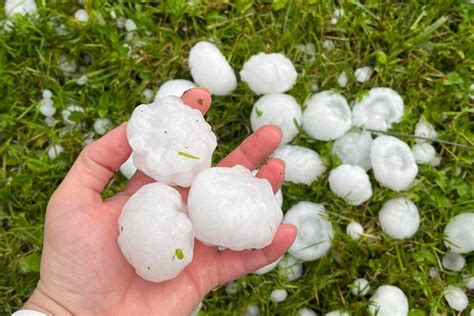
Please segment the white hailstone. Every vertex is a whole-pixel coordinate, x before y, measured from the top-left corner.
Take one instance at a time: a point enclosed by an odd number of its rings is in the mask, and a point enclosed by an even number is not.
[[[288,251],[293,256],[303,261],[312,261],[322,257],[327,253],[331,246],[331,242],[333,237],[333,229],[331,224],[327,219],[327,215],[323,205],[305,201],[301,201],[289,209],[285,214],[283,221],[285,223],[295,225],[298,231],[296,239]]]
[[[188,202],[188,212],[194,226],[196,238],[207,244],[222,246],[233,250],[260,249],[270,244],[281,222],[283,214],[276,200],[270,184],[267,180],[254,177],[249,170],[238,165],[231,168],[213,167],[200,172],[195,178],[189,193]]]
[[[466,261],[464,257],[460,254],[453,252],[449,251],[443,256],[442,260],[442,264],[445,269],[458,272],[459,271],[460,271],[464,268]]]
[[[188,63],[194,82],[202,86],[209,88],[214,95],[221,96],[229,95],[237,86],[237,80],[234,71],[220,50],[212,43],[201,41],[194,45],[190,52],[189,56]]]
[[[150,89],[145,89],[142,93],[143,97],[145,101],[150,101],[153,97],[153,91]]]
[[[474,100],[474,84],[472,84],[470,85],[468,91],[469,89],[468,95],[471,100]]]
[[[323,173],[326,169],[318,153],[306,147],[289,145],[286,145],[277,149],[272,155],[272,157],[282,159],[285,163],[285,181],[289,181],[295,183],[311,184],[318,177]]]
[[[336,310],[325,314],[325,316],[349,316],[351,315],[347,312],[338,310]]]
[[[260,127],[264,125],[274,125],[279,127],[282,133],[282,137],[281,144],[286,144],[292,141],[298,133],[297,124],[301,126],[302,114],[300,106],[292,96],[286,94],[272,93],[261,97],[254,105],[252,110],[250,119],[253,132],[255,131]]]
[[[192,311],[190,315],[191,316],[197,316],[202,308],[203,304],[203,303],[201,300]]]
[[[239,292],[240,290],[240,284],[238,282],[232,281],[230,282],[228,282],[225,287],[227,293],[231,295],[233,295]]]
[[[463,280],[464,284],[468,290],[473,290],[474,288],[474,276],[472,275],[465,275],[464,277],[463,275]]]
[[[172,96],[181,97],[185,91],[197,87],[197,85],[192,82],[188,80],[182,79],[172,79],[174,80],[169,80],[163,83],[158,90],[155,96],[154,101],[156,101],[167,96]]]
[[[258,316],[260,315],[260,311],[257,305],[255,304],[249,304],[246,309],[242,315],[243,316]]]
[[[302,52],[307,54],[311,56],[315,56],[316,52],[316,47],[314,43],[309,43],[307,44],[300,44],[296,45],[296,48]]]
[[[281,260],[282,260],[283,256],[282,256],[275,261],[255,271],[254,274],[261,275],[263,275],[269,272],[270,272],[275,269]]]
[[[50,98],[44,98],[40,101],[40,105],[39,109],[40,113],[46,117],[50,117],[54,115],[56,112],[56,108],[54,107],[54,103],[52,99]]]
[[[134,33],[132,32],[127,32],[124,39],[126,40],[124,41],[131,41],[133,39],[134,35]]]
[[[436,167],[440,166],[441,162],[441,157],[439,155],[435,155],[435,157],[431,160],[430,164],[434,167]]]
[[[129,32],[131,32],[136,31],[137,27],[136,23],[131,19],[127,19],[124,24],[125,29]]]
[[[125,258],[135,269],[138,275],[147,281],[160,282],[174,278],[190,263],[193,257],[194,236],[192,224],[186,213],[186,207],[177,190],[165,184],[159,183],[151,183],[140,188],[127,202],[124,206],[118,222],[119,231],[118,244]]]
[[[42,97],[45,99],[51,99],[53,95],[52,91],[48,89],[46,89],[42,91]]]
[[[77,65],[75,61],[71,61],[69,60],[64,56],[63,55],[60,59],[60,62],[59,67],[63,72],[64,74],[69,76],[76,72],[77,68]]]
[[[420,218],[418,210],[415,204],[411,201],[403,197],[392,199],[384,203],[378,214],[378,218],[383,231],[394,239],[403,239],[412,237],[418,230],[420,223]]]
[[[34,15],[37,11],[37,6],[35,1],[33,0],[6,0],[5,3],[5,15],[8,17],[18,14],[23,15]]]
[[[352,122],[350,109],[346,99],[340,94],[329,91],[325,91],[315,94],[305,101],[306,107],[303,113],[302,124],[303,129],[311,136],[318,140],[328,141],[336,139],[342,136],[351,128]]]
[[[284,289],[276,289],[272,291],[270,296],[272,301],[276,303],[278,303],[282,302],[287,298],[288,294],[286,290]]]
[[[418,167],[409,146],[404,142],[392,136],[381,135],[374,140],[371,145],[370,157],[374,175],[378,182],[384,186],[398,192],[408,189],[415,179],[418,172]]]
[[[301,277],[303,270],[303,266],[301,262],[296,258],[290,255],[285,255],[278,264],[278,268],[280,273],[284,275],[290,282],[298,279]]]
[[[371,183],[365,170],[358,166],[354,166],[347,164],[343,164],[334,169],[330,172],[328,180],[331,191],[337,196],[345,200],[348,204],[356,206],[360,205],[367,201],[372,195]]]
[[[450,307],[455,310],[460,312],[464,310],[468,305],[469,302],[466,294],[463,290],[458,287],[452,286],[447,286],[444,290],[443,292],[445,299]]]
[[[64,149],[61,145],[57,144],[54,144],[49,148],[48,153],[49,158],[52,160],[56,159],[63,151],[64,153]]]
[[[83,74],[85,75],[83,75],[79,78],[76,80],[76,84],[79,86],[83,86],[87,83],[89,79],[87,75]]]
[[[434,147],[431,144],[427,143],[419,143],[414,145],[411,149],[411,151],[416,162],[416,163],[421,164],[426,164],[430,163],[434,160],[436,156],[436,152]]]
[[[268,54],[260,52],[260,54],[254,55],[247,61],[245,63],[240,73],[241,79],[246,82],[251,90],[258,95],[262,94],[279,93],[283,93],[291,89],[295,83],[298,75],[292,62],[282,54],[278,53],[272,53]]]
[[[55,121],[54,117],[50,116],[48,116],[44,118],[44,121],[46,125],[50,127],[54,126]]]
[[[337,78],[337,82],[338,84],[341,88],[345,88],[347,86],[348,82],[348,78],[345,72],[341,72],[338,76]]]
[[[436,267],[431,267],[429,270],[429,276],[434,279],[437,278],[439,278],[439,269]]]
[[[382,285],[375,291],[374,295],[370,298],[371,304],[369,308],[369,312],[371,315],[384,316],[407,316],[409,310],[408,301],[406,295],[398,287],[390,285]]]
[[[111,10],[110,13],[109,12],[111,18],[115,20],[116,18],[117,20],[117,16],[114,10]]]
[[[298,310],[298,316],[315,316],[317,315],[313,310],[306,308],[302,308]]]
[[[82,22],[87,22],[89,18],[89,16],[87,11],[83,9],[78,9],[74,14],[74,18],[79,21]]]
[[[331,24],[337,24],[338,20],[346,14],[342,8],[335,8],[331,16]]]
[[[106,118],[100,118],[95,121],[93,126],[96,133],[100,135],[103,135],[107,133],[112,127],[112,123],[110,119]]]
[[[78,122],[73,121],[69,119],[70,115],[76,112],[84,113],[86,111],[81,107],[73,104],[69,104],[64,110],[63,109],[61,114],[64,122],[66,125],[71,126],[78,124]]]
[[[446,238],[445,244],[454,252],[459,253],[468,253],[474,251],[474,212],[469,213],[463,213],[456,216],[450,220],[446,227],[444,231]]]
[[[364,131],[351,131],[339,138],[335,141],[332,148],[332,152],[338,156],[341,161],[345,164],[355,165],[360,167],[367,171],[371,169],[370,152],[372,141],[371,133]]]
[[[379,88],[371,88],[366,96],[359,102],[355,104],[352,110],[353,115],[352,122],[354,126],[361,126],[370,129],[383,131],[387,131],[392,125],[392,124],[400,121],[402,117],[404,108],[404,102],[400,95],[395,91],[389,88]]]
[[[217,144],[216,137],[210,126],[204,119],[201,112],[186,105],[178,97],[168,96],[150,104],[142,104],[135,109],[128,123],[127,130],[128,141],[133,150],[134,162],[135,166],[147,175],[158,181],[171,185],[177,185],[186,187],[190,186],[195,176],[201,171],[210,167],[212,156]]]
[[[364,296],[368,294],[370,289],[369,281],[363,278],[358,278],[352,283],[351,292],[353,295],[360,296]]]
[[[318,92],[320,90],[318,85],[319,84],[315,83],[311,85],[311,90],[314,92]]]
[[[335,47],[334,43],[333,41],[329,39],[325,39],[322,43],[322,48],[326,50],[326,51],[330,51],[334,49]]]
[[[117,28],[122,29],[126,26],[125,25],[126,19],[122,17],[119,17],[116,22]]]
[[[365,82],[369,80],[373,74],[374,72],[374,68],[370,66],[366,66],[358,68],[354,71],[354,75],[357,81],[360,82]]]
[[[120,167],[120,171],[127,179],[131,179],[134,174],[135,174],[137,169],[133,163],[133,154],[129,156],[129,157]]]
[[[361,237],[364,233],[364,229],[361,224],[360,224],[356,222],[352,222],[346,226],[346,232],[350,237],[351,239],[356,240],[360,239]]]
[[[415,136],[427,138],[432,139],[437,139],[437,133],[433,126],[425,120],[424,119],[420,119],[416,125],[415,128]],[[421,139],[417,138],[414,140],[418,143],[421,143],[432,142],[425,139]]]
[[[0,34],[5,33],[9,33],[13,30],[14,26],[14,25],[13,21],[9,20],[4,20],[0,21]]]

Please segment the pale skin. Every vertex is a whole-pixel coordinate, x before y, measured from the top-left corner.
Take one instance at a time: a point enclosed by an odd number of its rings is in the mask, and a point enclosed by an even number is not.
[[[296,228],[291,225],[282,224],[270,245],[263,249],[239,252],[227,250],[219,253],[215,247],[207,247],[196,240],[193,261],[174,279],[159,283],[148,282],[138,276],[122,255],[117,243],[118,231],[117,221],[123,206],[131,195],[144,185],[154,181],[138,171],[123,191],[106,200],[101,199],[101,193],[114,173],[132,152],[126,138],[126,124],[123,124],[84,149],[61,184],[50,199],[46,214],[44,242],[41,263],[40,279],[35,290],[23,308],[61,315],[73,314],[128,315],[188,315],[198,303],[211,289],[249,273],[276,260],[290,247],[296,237]],[[282,134],[277,127],[264,126],[251,135],[237,148],[217,165],[229,167],[238,164],[253,169],[267,158],[278,145]],[[283,181],[284,163],[277,159],[269,159],[256,176],[269,180],[275,193]],[[205,113],[211,105],[211,96],[206,88],[196,88],[188,91],[181,97],[186,104]],[[179,188],[184,200],[187,196],[187,189]]]

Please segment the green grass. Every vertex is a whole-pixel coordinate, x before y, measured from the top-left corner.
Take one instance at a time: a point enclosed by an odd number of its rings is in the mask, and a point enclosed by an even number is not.
[[[312,94],[311,86],[316,83],[322,90],[336,89],[352,101],[374,86],[389,86],[402,94],[406,105],[403,121],[392,129],[410,135],[421,115],[434,125],[442,140],[473,146],[473,101],[468,98],[468,87],[474,80],[474,6],[464,1],[365,1],[339,1],[346,14],[336,26],[329,23],[334,6],[333,1],[275,1],[271,4],[243,0],[218,4],[210,1],[195,1],[192,7],[182,0],[150,5],[121,1],[117,4],[85,1],[91,20],[86,24],[75,22],[72,17],[79,4],[39,1],[40,15],[34,22],[20,17],[13,32],[0,35],[0,221],[0,306],[5,313],[19,308],[34,288],[38,278],[44,216],[48,200],[81,149],[85,135],[98,117],[110,117],[116,126],[127,119],[135,107],[142,102],[142,92],[146,87],[155,90],[165,80],[171,78],[190,78],[187,62],[188,51],[196,41],[210,39],[216,42],[237,71],[251,55],[260,52],[282,52],[293,61],[299,74],[298,82],[290,92],[301,103]],[[355,278],[364,277],[371,281],[372,290],[383,284],[394,284],[408,295],[412,315],[455,314],[446,304],[442,296],[444,285],[452,284],[462,285],[461,274],[442,271],[439,279],[429,278],[428,269],[439,266],[446,249],[443,243],[443,229],[451,216],[473,210],[473,150],[444,144],[435,144],[443,159],[440,167],[421,166],[417,185],[408,192],[398,193],[382,188],[373,181],[374,194],[369,203],[358,207],[350,207],[330,192],[327,183],[327,174],[310,186],[284,184],[284,211],[301,199],[325,204],[336,232],[331,251],[322,259],[304,264],[304,277],[290,283],[274,272],[262,277],[248,276],[239,280],[242,289],[237,295],[228,295],[222,287],[206,296],[202,313],[211,315],[238,314],[251,302],[257,303],[264,314],[290,315],[303,306],[320,313],[343,308],[355,315],[364,315],[369,301],[351,295],[348,286]],[[216,97],[207,117],[220,139],[215,160],[219,160],[251,132],[249,121],[250,110],[257,98],[243,83],[230,97]],[[396,196],[406,196],[417,204],[422,217],[421,228],[414,238],[406,241],[396,241],[383,234],[377,221],[377,213],[384,201]],[[132,18],[138,25],[137,35],[144,45],[134,49],[129,58],[123,30],[118,29],[109,15],[111,8],[120,16]],[[82,118],[90,128],[64,132],[59,111],[70,103],[81,105],[87,110]],[[62,54],[82,65],[90,78],[86,86],[78,87],[73,80],[65,78],[58,66]],[[38,111],[42,89],[53,90],[57,122],[53,128],[47,127]],[[330,153],[332,143],[319,142],[301,134],[293,142],[318,150],[330,170],[339,163]],[[353,242],[344,234],[345,226],[352,220],[360,221],[372,237]],[[353,68],[369,64],[375,66],[376,72],[369,82],[361,84],[354,81]],[[269,301],[270,292],[276,287],[288,289],[289,298],[277,306]],[[47,150],[52,143],[60,143],[66,151],[51,163],[47,156]],[[104,194],[109,195],[122,189],[126,180],[117,173]],[[313,57],[295,48],[301,43],[315,43],[317,54]],[[337,87],[336,78],[341,71],[347,71],[350,80],[346,90]],[[321,49],[323,39],[332,39],[337,47],[329,52]],[[58,21],[66,25],[68,35],[59,37],[54,30]],[[473,254],[469,254],[464,272],[473,272]],[[414,139],[400,137],[411,145]],[[471,307],[474,294],[470,291]]]

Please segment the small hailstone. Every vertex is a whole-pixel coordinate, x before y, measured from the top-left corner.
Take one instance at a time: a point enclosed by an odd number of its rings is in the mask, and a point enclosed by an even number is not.
[[[88,12],[87,11],[83,9],[80,9],[75,12],[74,17],[77,20],[83,22],[87,22],[89,18]]]
[[[117,28],[122,29],[126,26],[125,25],[126,19],[122,17],[119,17],[116,21]]]
[[[309,43],[307,44],[300,44],[296,45],[296,48],[302,52],[307,54],[311,56],[314,56],[316,53],[316,47],[314,43]]]
[[[354,71],[354,75],[357,81],[360,82],[365,82],[369,80],[372,75],[374,71],[374,68],[369,66],[363,66],[365,67],[358,68]]]
[[[409,307],[407,298],[403,292],[397,287],[390,285],[382,285],[375,291],[374,295],[370,298],[371,304],[369,308],[369,312],[371,315],[384,316],[404,316],[408,315]]]
[[[54,144],[56,145],[52,145],[48,151],[48,155],[51,160],[53,160],[57,158],[63,151],[64,153],[64,148],[60,145],[58,144]]]
[[[283,256],[282,256],[275,261],[255,271],[254,274],[261,275],[263,275],[273,270],[274,270],[281,260],[282,260]]]
[[[332,239],[334,235],[332,225],[327,219],[327,215],[323,205],[305,201],[301,201],[289,209],[285,214],[283,221],[285,223],[295,225],[298,230],[297,236],[294,242],[288,251],[293,256],[303,261],[312,261],[318,259],[326,254],[330,248]]]
[[[332,16],[331,20],[331,24],[337,24],[338,20],[346,14],[342,8],[335,8],[331,16]]]
[[[54,115],[56,112],[56,108],[54,107],[54,103],[52,99],[48,98],[44,98],[40,101],[40,105],[39,109],[40,113],[46,117],[50,117]]]
[[[150,89],[145,89],[142,93],[143,97],[145,101],[150,101],[153,97],[153,91]]]
[[[53,95],[54,94],[50,91],[52,90],[46,89],[44,91],[43,89],[42,96],[45,99],[51,99]]]
[[[338,84],[341,88],[345,88],[346,87],[348,82],[348,78],[345,72],[341,72],[338,76],[337,78],[337,82]]]
[[[306,101],[306,108],[303,113],[302,122],[302,127],[308,134],[316,139],[325,141],[337,139],[346,133],[351,128],[352,122],[350,109],[346,99],[340,94],[329,91],[325,91],[315,94]]]
[[[79,86],[81,86],[85,85],[88,81],[89,80],[88,76],[84,74],[85,75],[83,75],[79,78],[76,80],[76,84]]]
[[[303,266],[301,262],[297,259],[294,257],[290,255],[285,255],[278,264],[278,268],[280,273],[284,275],[290,282],[298,279],[301,277],[303,270]]]
[[[461,289],[457,287],[453,286],[447,286],[444,290],[444,296],[449,306],[453,309],[460,312],[464,310],[468,305],[469,302],[466,293]]]
[[[54,126],[55,121],[54,117],[50,116],[48,116],[44,118],[44,122],[45,122],[47,126],[51,127]]]
[[[190,315],[191,316],[197,316],[202,308],[203,304],[203,303],[201,300],[192,311]]]
[[[252,110],[250,119],[253,132],[255,131],[260,127],[264,125],[274,125],[279,127],[282,133],[282,137],[281,144],[286,144],[292,141],[294,137],[298,134],[298,129],[296,125],[301,125],[302,116],[302,112],[300,107],[296,100],[291,95],[276,93],[272,93],[261,97],[254,105]]]
[[[380,135],[372,142],[370,154],[371,162],[375,178],[384,186],[398,192],[408,189],[415,179],[418,172],[418,167],[411,151],[408,145],[402,141],[392,136]]]
[[[188,80],[182,79],[172,79],[174,80],[169,80],[163,83],[158,90],[155,96],[154,101],[156,101],[167,96],[172,96],[181,97],[185,91],[197,87],[197,85],[192,82]]]
[[[349,164],[358,166],[362,168],[366,171],[371,170],[370,154],[370,150],[372,142],[372,138],[370,133],[366,131],[353,131],[349,132],[336,140],[333,145],[332,152],[338,156],[341,161],[345,164]]]
[[[442,260],[442,264],[445,269],[458,272],[459,271],[460,271],[464,268],[466,261],[464,257],[460,254],[453,252],[449,251],[443,256]]]
[[[246,309],[242,316],[258,316],[260,315],[260,311],[257,305],[255,304],[249,304]]]
[[[131,32],[136,31],[137,27],[136,23],[131,19],[127,19],[124,24],[125,29],[129,32]]]
[[[117,16],[114,10],[111,10],[110,13],[110,17],[115,20],[116,18],[117,20]]]
[[[468,290],[474,290],[474,276],[472,275],[467,275],[463,277],[463,280],[464,284]]]
[[[35,1],[33,0],[6,0],[4,6],[5,4],[5,15],[8,17],[13,16],[17,14],[24,15],[34,15],[37,11],[37,6]]]
[[[135,173],[137,169],[134,165],[133,162],[133,154],[120,166],[120,170],[123,175],[128,179],[131,179],[132,177]]]
[[[419,143],[414,145],[411,149],[411,151],[416,162],[416,163],[421,164],[426,164],[430,163],[434,160],[436,156],[436,152],[434,147],[431,144],[427,143]]]
[[[233,69],[219,49],[212,43],[201,41],[194,45],[190,52],[189,56],[188,63],[194,82],[202,86],[209,88],[214,95],[221,96],[229,95],[237,86],[237,79]]]
[[[311,90],[314,92],[318,92],[320,89],[317,83],[313,83],[311,86]]]
[[[322,43],[322,48],[326,50],[326,51],[330,51],[334,49],[335,46],[333,41],[329,39],[325,39]]]
[[[474,212],[469,213],[463,213],[456,216],[450,220],[446,227],[444,231],[446,238],[445,244],[454,252],[459,253],[468,253],[474,251]]]
[[[174,278],[190,263],[193,257],[194,236],[192,224],[187,215],[186,208],[177,190],[165,184],[155,182],[141,187],[127,202],[124,206],[118,222],[119,235],[118,244],[124,256],[142,278],[148,281],[159,282]]]
[[[472,84],[470,85],[468,91],[469,89],[468,95],[471,100],[474,100],[474,84]]]
[[[437,133],[433,126],[425,120],[424,119],[420,119],[418,123],[416,124],[415,129],[415,136],[427,138],[432,139],[437,139]],[[432,142],[425,139],[416,138],[415,141],[418,143],[425,143],[427,142],[431,143]]]
[[[357,296],[364,296],[368,294],[370,289],[369,281],[363,278],[361,278],[354,280],[354,282],[352,284],[351,293]]]
[[[385,202],[378,214],[378,218],[383,231],[390,236],[396,239],[403,239],[412,237],[418,230],[420,223],[420,218],[418,210],[415,204],[406,198],[401,197],[399,198],[395,198]]]
[[[132,32],[127,32],[125,36],[125,41],[131,41],[133,39],[134,35],[134,33]]]
[[[227,293],[231,295],[238,293],[240,290],[240,284],[238,282],[232,281],[230,282],[228,282],[225,287]]]
[[[318,153],[306,147],[289,145],[285,145],[275,151],[272,155],[272,157],[282,159],[285,163],[285,176],[284,180],[296,183],[310,184],[326,170],[326,169]]]
[[[330,23],[334,25],[337,24],[338,20],[335,18],[331,18],[330,22],[332,22]]]
[[[284,289],[276,289],[272,291],[270,296],[272,301],[276,303],[279,303],[283,301],[287,298],[288,294],[286,290]]]
[[[65,75],[71,75],[76,72],[77,68],[77,65],[75,61],[71,61],[69,60],[64,56],[62,56],[60,60],[59,68],[62,70]]]
[[[127,130],[128,141],[133,150],[135,166],[147,175],[158,181],[171,185],[177,185],[186,187],[190,186],[194,177],[201,171],[210,167],[213,153],[217,143],[216,137],[210,126],[204,119],[201,112],[186,105],[177,97],[168,96],[150,104],[142,104],[135,109],[128,123]]]
[[[79,106],[72,104],[69,105],[63,110],[61,114],[64,122],[66,125],[71,126],[78,124],[78,123],[69,119],[69,116],[73,113],[78,112],[83,113],[85,112],[83,108]]]
[[[241,79],[246,82],[252,91],[258,95],[262,94],[279,93],[283,93],[291,89],[295,83],[298,75],[292,62],[282,54],[278,53],[273,53],[267,54],[262,52],[256,55],[253,55],[250,59],[246,61],[240,73]]]
[[[434,279],[437,278],[439,278],[440,274],[439,276],[439,269],[436,267],[431,267],[429,270],[429,276]]]
[[[365,170],[358,166],[354,166],[347,164],[343,164],[334,169],[330,172],[328,180],[331,191],[337,196],[345,200],[348,204],[356,206],[360,205],[368,200],[372,195],[371,183]]]
[[[361,224],[360,224],[356,222],[352,222],[346,226],[346,232],[350,237],[351,239],[356,240],[360,239],[361,237],[364,233],[364,229]]]
[[[306,308],[302,308],[298,310],[298,316],[315,316],[317,315],[313,310]]]
[[[349,316],[351,315],[347,312],[338,310],[336,310],[325,314],[325,316]]]
[[[359,102],[355,104],[352,110],[353,115],[352,122],[354,126],[361,126],[369,129],[387,131],[392,125],[392,124],[400,121],[402,117],[404,108],[404,102],[400,95],[395,91],[389,88],[371,88],[366,96]]]
[[[100,135],[103,135],[107,133],[112,127],[112,123],[110,119],[106,118],[100,118],[95,121],[93,126],[96,133]]]

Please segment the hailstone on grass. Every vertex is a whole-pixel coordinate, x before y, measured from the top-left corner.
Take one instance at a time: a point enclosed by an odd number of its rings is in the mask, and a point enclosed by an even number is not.
[[[336,310],[325,314],[325,316],[349,316],[349,313],[344,311]]]
[[[420,218],[418,210],[415,204],[406,198],[401,197],[399,198],[395,198],[385,202],[378,214],[378,218],[383,231],[390,236],[396,239],[403,239],[412,237],[418,230],[420,223]]]
[[[368,200],[372,195],[371,183],[365,170],[358,166],[354,166],[347,164],[343,164],[334,169],[330,172],[328,180],[331,191],[337,196],[345,200],[348,204],[356,206],[360,205]]]
[[[124,24],[125,29],[129,32],[132,32],[136,30],[137,28],[137,26],[135,22],[131,19],[127,19]]]
[[[298,130],[297,125],[301,125],[302,116],[302,112],[300,107],[296,100],[290,95],[278,93],[272,93],[261,97],[254,105],[252,110],[250,119],[253,132],[255,131],[260,127],[264,125],[274,125],[279,127],[282,133],[281,144],[286,144],[292,141],[294,137],[298,134]]]
[[[445,269],[458,272],[459,271],[460,271],[464,268],[466,261],[464,257],[460,254],[453,252],[448,252],[443,256],[442,260],[442,264]]]
[[[227,61],[225,57],[215,45],[209,42],[201,41],[194,45],[190,52],[188,63],[194,82],[202,86],[209,88],[214,95],[221,96],[229,95],[237,86],[237,80],[233,69]]]
[[[251,90],[258,95],[262,94],[279,93],[283,93],[291,89],[295,84],[297,77],[297,73],[293,64],[289,59],[282,54],[278,53],[272,53],[268,54],[261,52],[261,53],[254,55],[247,61],[245,63],[240,73],[241,79],[246,82]]]
[[[48,151],[48,157],[52,160],[56,159],[64,150],[63,146],[62,146],[58,144],[55,144],[51,146]]]
[[[60,61],[59,67],[63,72],[66,76],[70,76],[76,72],[77,68],[77,64],[73,59],[72,61],[65,57],[66,56],[61,56]]]
[[[341,88],[345,88],[346,87],[348,83],[348,79],[346,74],[345,72],[341,72],[338,76],[337,78],[337,82],[338,84]]]
[[[282,159],[285,163],[285,176],[284,180],[296,183],[310,184],[326,170],[326,168],[318,153],[308,148],[300,146],[286,145],[276,150],[272,155],[272,157]]]
[[[303,270],[303,266],[301,262],[296,258],[290,255],[285,255],[278,264],[278,268],[280,273],[284,275],[288,280],[289,282],[294,281],[301,277]]]
[[[124,206],[118,222],[119,228],[118,244],[124,256],[142,278],[148,281],[159,282],[175,278],[191,261],[193,256],[194,236],[192,224],[187,215],[185,206],[178,191],[168,185],[160,183],[151,183],[140,188],[127,202]]]
[[[87,23],[86,22],[88,21],[89,17],[88,13],[87,11],[83,9],[78,9],[74,14],[74,18],[78,21]]]
[[[302,308],[298,310],[298,316],[316,316],[317,314],[312,310],[308,308]]]
[[[5,3],[5,15],[8,17],[18,14],[23,15],[34,15],[37,11],[37,6],[35,1],[33,0],[6,0]]]
[[[395,191],[402,191],[408,189],[415,179],[418,172],[418,167],[411,151],[408,145],[402,141],[392,136],[380,135],[371,143],[371,150],[370,154],[371,162],[375,178],[383,185]]]
[[[361,237],[364,233],[364,229],[361,224],[360,224],[356,222],[352,222],[346,226],[346,233],[349,235],[352,240],[357,240],[361,238]]]
[[[370,133],[365,131],[351,131],[336,140],[333,145],[332,152],[337,155],[340,160],[345,164],[355,165],[360,167],[367,171],[371,169],[370,150],[372,142],[372,138]]]
[[[470,85],[468,90],[468,92],[469,90],[468,95],[471,100],[474,100],[474,83]],[[471,1],[472,3],[472,0]]]
[[[283,256],[282,256],[275,261],[255,271],[254,274],[261,275],[263,275],[269,272],[270,272],[275,269],[281,260],[282,260]]]
[[[369,281],[363,278],[358,278],[352,283],[351,292],[353,294],[357,296],[364,296],[368,294],[370,289]]]
[[[100,118],[95,121],[93,126],[96,133],[100,135],[103,135],[109,131],[112,127],[112,123],[110,119],[106,118]]]
[[[88,82],[89,78],[88,76],[84,74],[85,75],[83,75],[76,80],[76,84],[79,86],[83,86]]]
[[[44,98],[40,101],[40,105],[39,109],[40,113],[44,115],[45,117],[49,117],[53,116],[56,112],[56,108],[54,107],[54,103],[52,99],[50,98]]]
[[[128,141],[133,150],[134,164],[142,172],[158,181],[171,185],[177,185],[185,187],[190,186],[195,176],[201,171],[210,167],[213,152],[217,144],[216,137],[210,126],[204,119],[201,112],[186,105],[178,97],[168,96],[150,104],[142,104],[135,109],[128,123],[127,130]]]
[[[172,96],[181,97],[184,93],[186,91],[193,88],[195,88],[198,86],[196,84],[188,80],[182,79],[172,79],[174,80],[169,80],[163,83],[160,87],[155,96],[154,101],[156,101],[167,96]]]
[[[74,121],[70,119],[70,116],[75,113],[83,113],[85,112],[84,108],[81,107],[73,104],[69,104],[64,110],[63,109],[61,114],[63,119],[64,123],[69,126],[77,125],[79,123],[75,121]]]
[[[474,288],[474,276],[472,275],[466,275],[464,276],[463,277],[463,282],[467,289],[469,290],[473,290]]]
[[[235,281],[230,281],[232,282],[228,282],[225,287],[227,293],[232,295],[237,293],[239,292],[241,287],[239,283]]]
[[[436,153],[435,149],[431,144],[427,143],[419,143],[414,145],[411,149],[414,158],[416,163],[421,164],[426,164],[430,163],[435,159]]]
[[[196,238],[209,245],[222,246],[233,250],[256,249],[262,248],[270,244],[281,222],[283,214],[276,200],[270,184],[267,180],[254,177],[249,170],[238,165],[232,168],[216,167],[207,169],[199,173],[193,181],[188,198],[188,211],[195,230]]]
[[[454,252],[459,253],[469,253],[474,251],[474,212],[469,213],[463,213],[456,216],[450,220],[446,227],[444,231],[446,238],[445,244]]]
[[[329,91],[324,91],[311,96],[306,102],[306,108],[303,113],[302,126],[303,128],[308,134],[316,139],[325,141],[337,139],[346,133],[351,127],[352,120],[351,117],[351,111],[346,99],[340,94]]]
[[[287,298],[288,294],[286,290],[284,289],[276,289],[272,291],[270,297],[273,302],[278,303],[282,302]]]
[[[288,251],[293,256],[303,261],[313,261],[325,255],[330,248],[333,235],[333,229],[331,224],[327,219],[327,215],[323,205],[310,202],[303,201],[296,204],[286,212],[283,222],[289,224],[295,225],[298,231],[296,239]]]
[[[469,301],[467,296],[465,292],[461,289],[459,287],[451,286],[447,286],[444,290],[444,296],[449,306],[453,309],[460,312],[464,310],[468,305]]]
[[[153,98],[153,90],[149,89],[145,89],[144,91],[143,89],[142,95],[144,100],[148,102],[149,101]]]
[[[370,66],[366,66],[358,68],[354,71],[354,75],[357,81],[360,82],[365,82],[369,80],[373,74],[374,72],[374,68]]]
[[[384,316],[407,316],[409,309],[407,297],[405,295],[399,288],[391,285],[382,285],[375,291],[374,295],[370,298],[371,304],[369,308],[369,312],[371,315]]]
[[[129,157],[120,167],[120,171],[127,179],[131,179],[132,177],[136,172],[137,168],[134,166],[133,161],[133,154],[129,156]]]
[[[415,136],[420,137],[427,138],[432,140],[437,139],[437,133],[433,126],[430,123],[423,119],[420,119],[418,123],[416,124],[415,129]],[[432,142],[426,139],[417,138],[415,140],[417,143],[421,143]]]
[[[324,39],[326,40],[323,40],[322,44],[322,48],[327,51],[332,51],[335,47],[334,43],[333,41],[329,39]]]

